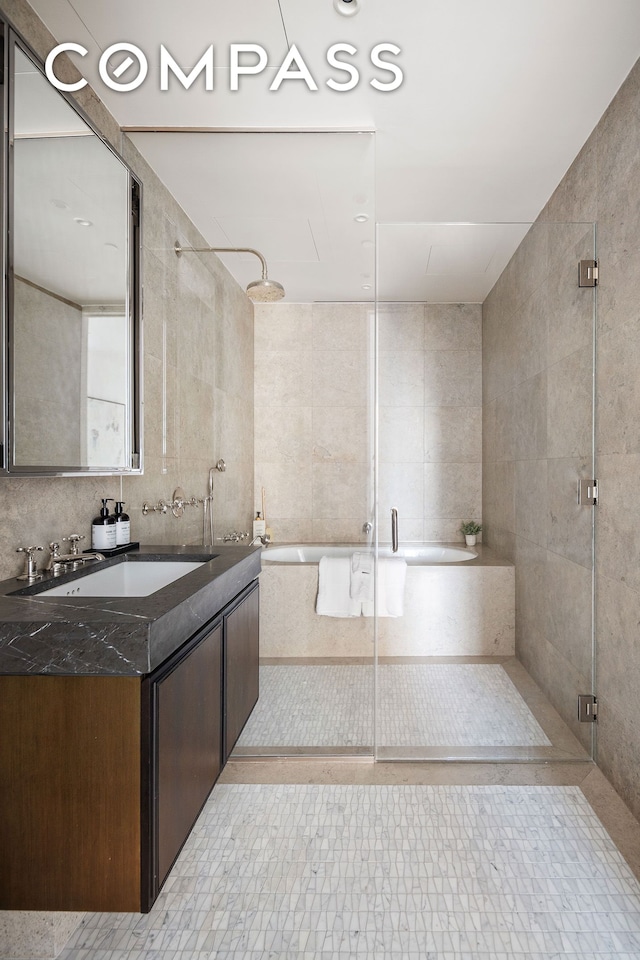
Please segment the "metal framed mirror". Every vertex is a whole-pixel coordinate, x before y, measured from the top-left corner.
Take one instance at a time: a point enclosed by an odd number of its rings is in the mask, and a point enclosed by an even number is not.
[[[2,473],[14,475],[41,476],[142,473],[140,262],[140,185],[123,159],[101,138],[75,103],[50,84],[37,57],[10,27],[3,30],[5,107],[4,199],[3,394]]]

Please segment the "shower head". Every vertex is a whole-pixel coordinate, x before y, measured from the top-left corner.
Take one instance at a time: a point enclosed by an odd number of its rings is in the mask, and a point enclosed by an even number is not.
[[[247,296],[255,302],[274,302],[282,299],[285,295],[285,291],[283,287],[279,282],[270,280],[266,278],[250,282],[246,289]]]
[[[284,287],[276,281],[269,280],[266,260],[260,252],[252,248],[220,248],[212,247],[198,248],[182,247],[177,240],[174,245],[175,252],[178,257],[185,252],[224,252],[249,253],[259,258],[262,266],[262,278],[248,283],[246,290],[247,295],[253,302],[275,302],[282,299],[285,295]]]

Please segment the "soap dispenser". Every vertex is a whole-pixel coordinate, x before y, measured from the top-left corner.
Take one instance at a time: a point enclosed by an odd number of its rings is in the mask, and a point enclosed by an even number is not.
[[[130,543],[130,516],[123,512],[124,502],[117,501],[115,507],[116,545],[126,545]]]
[[[253,538],[254,540],[261,536],[264,536],[266,531],[266,522],[262,516],[260,511],[256,511],[256,516],[253,522]]]
[[[102,507],[99,515],[94,518],[92,522],[92,548],[96,550],[108,550],[116,547],[116,522],[115,517],[111,516],[107,505],[112,498],[102,498]]]

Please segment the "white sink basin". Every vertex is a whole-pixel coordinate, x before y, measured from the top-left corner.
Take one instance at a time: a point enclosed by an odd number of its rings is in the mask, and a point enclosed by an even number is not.
[[[201,566],[206,561],[138,561],[130,562],[124,561],[106,568],[82,575],[72,581],[39,592],[36,596],[103,597],[141,597],[148,596]]]

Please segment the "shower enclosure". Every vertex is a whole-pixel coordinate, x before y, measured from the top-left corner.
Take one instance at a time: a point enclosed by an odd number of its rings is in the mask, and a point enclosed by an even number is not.
[[[407,569],[405,609],[409,622],[376,620],[376,707],[375,756],[380,759],[488,759],[521,760],[582,759],[592,754],[594,724],[578,720],[578,698],[595,692],[593,613],[594,510],[586,495],[594,480],[594,437],[595,287],[579,287],[579,262],[586,277],[595,258],[594,224],[538,222],[531,224],[378,224],[376,441],[377,543],[390,540],[390,509],[398,509],[401,541],[461,541],[460,524],[469,519],[483,524],[477,558],[451,565]]]
[[[578,263],[595,261],[594,225],[550,222],[497,224],[381,223],[375,209],[375,136],[370,133],[250,133],[214,133],[218,191],[209,198],[232,245],[244,246],[243,225],[258,217],[265,232],[258,245],[288,292],[287,302],[255,305],[255,509],[260,509],[263,488],[274,545],[294,544],[297,558],[274,563],[265,549],[261,585],[261,697],[239,741],[235,756],[329,755],[391,759],[582,759],[592,753],[593,724],[578,722],[578,698],[594,694],[593,506],[578,502],[579,480],[593,486],[595,288],[578,286]],[[348,576],[370,563],[377,595],[337,616],[317,612],[321,558],[337,548]],[[400,553],[428,543],[463,546],[460,524],[473,519],[484,527],[473,558],[421,563],[409,554],[405,567],[392,550],[391,510],[397,510]],[[301,216],[294,222],[281,223],[278,200],[282,190],[295,191]],[[241,282],[252,265],[223,254]],[[291,259],[303,264],[299,289],[286,272]],[[403,587],[389,604],[388,577]],[[336,292],[325,300],[329,263]],[[243,195],[233,195],[233,183],[243,184]]]

